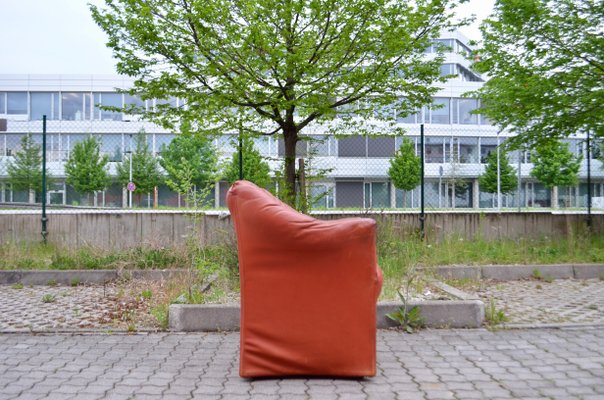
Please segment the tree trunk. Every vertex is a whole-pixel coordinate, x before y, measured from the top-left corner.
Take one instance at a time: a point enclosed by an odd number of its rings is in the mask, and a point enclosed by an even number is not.
[[[551,190],[551,206],[553,209],[557,209],[559,208],[558,201],[558,186],[554,186]]]
[[[281,194],[282,200],[291,206],[295,208],[295,193],[296,171],[295,165],[296,157],[296,146],[298,139],[297,131],[295,126],[293,124],[289,125],[286,125],[283,130],[285,154],[284,170],[285,184],[286,187],[280,190]]]

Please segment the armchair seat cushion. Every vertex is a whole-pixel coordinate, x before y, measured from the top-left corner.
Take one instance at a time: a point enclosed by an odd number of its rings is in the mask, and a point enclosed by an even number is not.
[[[373,219],[353,218],[330,221],[321,221],[299,213],[274,197],[267,191],[245,181],[237,181],[227,193],[227,201],[235,227],[238,241],[241,294],[240,375],[246,377],[303,376],[334,376],[349,377],[374,376],[376,369],[376,303],[382,286],[382,275],[376,260],[375,240],[376,224]]]

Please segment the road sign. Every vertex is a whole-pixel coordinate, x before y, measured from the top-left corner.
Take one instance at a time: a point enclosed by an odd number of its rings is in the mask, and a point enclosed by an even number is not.
[[[132,182],[129,182],[127,185],[127,190],[131,192],[132,192],[136,189],[136,185]]]

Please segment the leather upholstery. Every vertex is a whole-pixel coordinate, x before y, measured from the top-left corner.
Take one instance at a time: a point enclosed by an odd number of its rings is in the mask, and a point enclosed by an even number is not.
[[[234,223],[238,241],[241,291],[240,373],[242,377],[307,376],[332,376],[349,377],[374,376],[376,371],[376,304],[382,285],[382,272],[377,264],[375,244],[376,224],[374,220],[363,218],[350,218],[331,221],[321,221],[299,213],[264,190],[247,181],[237,181],[227,193],[227,201]]]

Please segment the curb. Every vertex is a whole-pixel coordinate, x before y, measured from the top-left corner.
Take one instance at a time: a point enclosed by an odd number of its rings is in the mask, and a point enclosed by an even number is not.
[[[604,275],[604,264],[553,264],[549,265],[502,265],[480,266],[445,266],[437,267],[433,270],[441,277],[453,279],[491,279],[503,281],[518,280],[530,278],[534,277],[534,271],[538,271],[543,278],[562,279],[574,278],[575,279],[594,279]]]
[[[480,266],[442,266],[433,268],[424,268],[424,270],[432,270],[443,278],[460,279],[476,279],[517,280],[531,278],[535,270],[539,270],[543,278],[564,279],[568,278],[581,279],[593,279],[604,276],[604,264],[554,264],[550,265],[502,265]],[[79,279],[80,283],[89,283],[104,284],[115,279],[140,279],[157,280],[168,279],[180,275],[188,274],[189,270],[183,269],[157,270],[129,270],[0,270],[0,284],[7,284],[22,283],[26,285],[45,285],[51,280],[61,284],[70,284],[73,279]],[[462,298],[452,293],[455,297]]]
[[[169,330],[174,331],[192,332],[205,331],[235,331],[240,329],[240,305],[206,305],[172,304],[169,308]],[[429,328],[477,328],[482,326],[484,319],[484,304],[478,300],[455,300],[451,301],[437,301],[409,302],[409,307],[419,306],[425,326]],[[397,302],[386,302],[377,304],[376,317],[376,328],[381,329],[399,326],[396,322],[387,318],[386,314],[396,311],[402,304]]]
[[[111,281],[119,279],[126,279],[164,280],[181,275],[188,274],[188,270],[178,269],[173,270],[69,270],[0,270],[0,284],[8,284],[21,283],[25,285],[46,285],[52,281],[58,284],[65,285],[70,285],[73,280],[77,280],[83,284],[105,284]]]

